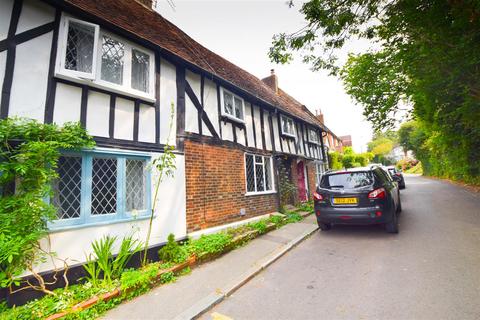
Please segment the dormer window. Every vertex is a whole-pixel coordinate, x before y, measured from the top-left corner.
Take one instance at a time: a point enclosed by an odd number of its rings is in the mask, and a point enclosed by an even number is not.
[[[318,131],[315,130],[311,128],[309,128],[308,133],[308,141],[311,143],[319,144],[320,142],[319,135]]]
[[[238,96],[223,88],[222,89],[221,99],[222,111],[222,115],[228,118],[238,122],[244,123],[244,100]]]
[[[81,83],[86,83],[92,86],[148,100],[154,100],[154,54],[148,50],[135,45],[121,38],[104,31],[97,25],[63,15],[61,23],[57,61],[56,76]]]
[[[286,116],[282,115],[281,118],[281,128],[282,134],[291,137],[295,137],[295,127],[293,119],[290,118]]]

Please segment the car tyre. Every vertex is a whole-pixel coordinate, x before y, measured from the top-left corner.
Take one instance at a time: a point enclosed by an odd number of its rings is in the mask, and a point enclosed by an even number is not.
[[[397,208],[396,213],[399,214],[402,212],[402,206],[400,198],[399,197],[399,202]]]
[[[385,228],[387,233],[393,233],[395,234],[399,232],[399,228],[398,224],[397,213],[395,212],[394,211],[391,221],[385,224]]]
[[[329,223],[324,223],[318,222],[318,225],[321,231],[327,231],[331,229],[331,224]]]

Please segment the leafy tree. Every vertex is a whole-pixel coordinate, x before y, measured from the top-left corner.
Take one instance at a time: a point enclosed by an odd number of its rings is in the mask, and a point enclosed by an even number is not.
[[[476,0],[453,1],[445,0],[311,0],[302,5],[301,11],[307,22],[305,28],[290,34],[282,33],[275,36],[269,55],[273,61],[285,63],[291,60],[294,52],[301,52],[304,61],[316,69],[326,69],[341,77],[349,94],[364,108],[364,114],[376,130],[391,128],[399,111],[406,105],[412,105],[411,116],[420,123],[416,138],[427,137],[418,153],[429,161],[422,161],[425,173],[478,182],[480,174],[480,2]],[[368,39],[375,43],[378,49],[359,55],[351,55],[344,66],[339,65],[337,57],[338,50],[352,37]]]

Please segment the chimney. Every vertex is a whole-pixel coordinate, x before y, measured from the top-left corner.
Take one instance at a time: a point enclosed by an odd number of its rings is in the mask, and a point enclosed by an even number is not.
[[[323,125],[324,123],[324,116],[320,108],[316,110],[316,117]]]
[[[261,80],[271,88],[278,94],[278,79],[275,73],[274,69],[271,69],[271,74],[270,76],[263,79]]]

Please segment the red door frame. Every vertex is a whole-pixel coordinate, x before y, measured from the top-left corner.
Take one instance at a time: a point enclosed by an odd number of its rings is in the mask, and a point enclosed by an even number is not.
[[[297,179],[298,197],[300,201],[307,201],[307,190],[305,180],[305,166],[303,161],[299,161],[297,164]]]

